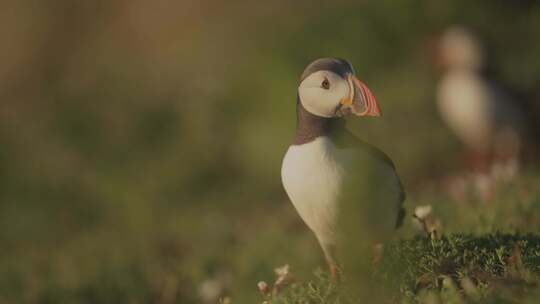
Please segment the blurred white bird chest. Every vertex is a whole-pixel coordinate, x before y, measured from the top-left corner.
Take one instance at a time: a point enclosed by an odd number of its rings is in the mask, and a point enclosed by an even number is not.
[[[306,144],[290,146],[284,158],[281,172],[283,185],[291,201],[304,221],[316,234],[320,238],[329,242],[333,239],[333,235],[335,228],[335,219],[337,215],[337,203],[345,175],[345,166],[353,151],[337,149],[328,137],[322,136]]]
[[[459,70],[449,72],[442,78],[438,88],[438,97],[439,109],[443,118],[453,131],[470,146],[483,148],[490,143],[484,142],[490,137],[491,123],[490,116],[491,112],[490,103],[491,98],[484,82],[472,72]]]

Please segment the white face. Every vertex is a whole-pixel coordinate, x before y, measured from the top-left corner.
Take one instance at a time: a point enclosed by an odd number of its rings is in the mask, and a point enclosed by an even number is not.
[[[319,71],[310,75],[302,81],[298,89],[300,101],[306,110],[315,115],[323,117],[332,117],[336,116],[335,112],[342,99],[344,99],[348,97],[350,93],[350,87],[347,80],[332,72],[328,71]]]

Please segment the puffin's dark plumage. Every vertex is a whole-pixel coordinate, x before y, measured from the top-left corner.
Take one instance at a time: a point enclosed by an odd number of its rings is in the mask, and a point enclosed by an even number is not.
[[[295,136],[293,143],[295,145],[301,145],[312,141],[321,136],[327,136],[340,125],[344,122],[342,118],[330,118],[317,116],[307,111],[301,103],[299,97],[297,97],[297,124]]]
[[[347,60],[339,58],[321,58],[314,61],[307,66],[304,70],[301,76],[300,81],[302,81],[308,76],[316,72],[321,71],[330,71],[344,78],[345,78],[348,72],[354,74],[354,70],[351,64]]]
[[[395,164],[387,154],[375,146],[368,143],[358,138],[348,130],[345,127],[345,123],[344,119],[340,119],[341,121],[335,124],[335,127],[330,134],[330,137],[333,143],[340,149],[353,149],[365,151],[375,159],[391,168],[395,171],[396,169]],[[399,228],[403,224],[403,219],[406,213],[404,208],[400,205],[400,209],[396,223],[395,228]],[[398,179],[399,185],[399,199],[401,203],[405,201],[406,195],[401,180]]]

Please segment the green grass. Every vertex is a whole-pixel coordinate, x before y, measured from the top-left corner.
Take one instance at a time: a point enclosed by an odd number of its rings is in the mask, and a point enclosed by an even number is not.
[[[370,284],[378,283],[397,288],[397,290],[388,290],[388,302],[419,303],[494,303],[536,303],[540,294],[540,237],[532,234],[523,235],[495,233],[481,236],[454,234],[437,239],[420,237],[388,244],[381,264],[374,266]],[[354,288],[344,273],[344,282],[336,284],[322,270],[317,270],[309,281],[291,284],[286,290],[273,297],[269,297],[270,303],[358,303],[358,298],[354,298]]]
[[[367,297],[376,302],[389,303],[537,303],[540,298],[540,236],[537,232],[539,223],[540,192],[538,187],[539,177],[535,174],[526,174],[521,178],[509,184],[501,183],[497,185],[494,197],[490,202],[481,202],[471,190],[461,201],[454,200],[435,188],[431,191],[428,185],[421,191],[412,194],[406,204],[409,214],[404,226],[398,233],[398,237],[385,245],[382,259],[377,265],[369,264],[363,268],[344,267],[342,280],[337,283],[330,280],[323,261],[319,263],[320,267],[312,273],[295,276],[296,281],[275,295],[268,295],[259,299],[273,303],[357,303]],[[426,221],[438,229],[437,234],[430,236],[415,227],[411,214],[416,206],[430,204],[433,208]],[[290,271],[294,274],[299,267],[301,271],[305,264],[293,258]],[[363,273],[346,273],[352,268]],[[466,186],[471,188],[470,181],[466,181]]]
[[[441,192],[432,190],[427,184],[421,191],[411,191],[406,205],[409,215],[395,240],[386,245],[382,262],[365,273],[350,275],[350,266],[343,269],[345,282],[335,284],[329,279],[322,253],[316,240],[285,197],[270,196],[266,199],[245,195],[242,202],[235,201],[242,191],[229,188],[231,193],[220,197],[208,196],[189,207],[157,204],[149,206],[135,195],[124,197],[115,191],[102,192],[117,204],[98,205],[94,208],[107,216],[90,223],[77,221],[76,213],[45,213],[24,213],[47,223],[42,229],[27,230],[22,228],[34,226],[30,221],[15,225],[22,216],[15,212],[3,222],[4,247],[0,251],[0,303],[201,303],[201,285],[218,284],[217,296],[234,303],[260,303],[266,300],[272,303],[357,303],[362,291],[349,286],[365,286],[378,291],[381,299],[394,303],[464,303],[486,302],[505,303],[535,303],[539,297],[540,254],[539,215],[540,200],[539,175],[524,175],[514,183],[498,187],[494,200],[488,203],[479,202],[473,195],[462,201],[454,201]],[[273,267],[289,263],[297,282],[272,297],[264,298],[257,289],[257,281],[273,282]],[[413,225],[411,214],[417,205],[432,204],[431,220],[438,223],[440,239],[430,239]],[[245,205],[243,201],[254,201],[254,206]]]

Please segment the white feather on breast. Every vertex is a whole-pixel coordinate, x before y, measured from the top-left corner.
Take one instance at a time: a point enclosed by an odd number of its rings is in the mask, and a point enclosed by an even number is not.
[[[485,150],[492,144],[493,122],[493,107],[492,103],[493,96],[491,96],[487,84],[473,72],[466,70],[449,71],[442,79],[438,87],[437,95],[439,110],[443,119],[454,133],[467,145],[480,151]]]
[[[314,231],[319,240],[324,243],[333,243],[335,231],[335,224],[337,213],[337,204],[344,179],[344,165],[347,153],[339,153],[328,137],[320,137],[309,143],[291,146],[284,157],[281,174],[284,187],[291,201],[301,217],[310,229]]]

